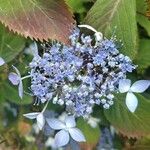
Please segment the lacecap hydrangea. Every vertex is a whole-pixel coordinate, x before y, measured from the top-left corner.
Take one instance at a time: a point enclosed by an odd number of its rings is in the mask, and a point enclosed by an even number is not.
[[[43,112],[36,112],[30,113],[23,115],[31,119],[36,119],[38,125],[40,129],[42,129],[46,121],[48,122],[49,126],[55,130],[62,130],[55,135],[55,140],[58,146],[62,146],[67,144],[69,140],[69,133],[76,142],[85,141],[84,137],[79,129],[75,129],[75,117],[81,117],[87,118],[93,111],[93,107],[96,105],[100,105],[105,109],[109,109],[114,103],[114,94],[119,92],[123,93],[127,92],[126,100],[126,104],[128,108],[131,112],[134,112],[137,106],[138,102],[137,97],[132,93],[135,92],[140,93],[145,91],[150,85],[150,81],[144,80],[140,80],[136,82],[131,86],[131,81],[126,78],[127,72],[131,73],[137,66],[133,64],[130,58],[119,52],[123,45],[118,42],[114,36],[109,39],[103,37],[102,33],[98,32],[92,27],[88,25],[80,25],[79,28],[75,28],[69,38],[70,42],[70,45],[65,45],[59,42],[54,41],[44,47],[44,51],[42,54],[38,52],[37,44],[35,43],[33,51],[34,56],[32,60],[29,65],[30,70],[29,75],[22,77],[21,76],[18,69],[14,67],[16,73],[9,73],[9,80],[15,85],[19,85],[19,95],[22,99],[23,93],[23,87],[22,80],[29,77],[31,78],[31,83],[30,90],[32,91],[32,95],[36,98],[36,103],[47,103],[42,111]],[[49,102],[58,105],[65,106],[66,113],[69,115],[63,123],[56,119],[46,119],[43,114],[46,109]],[[80,32],[80,28],[84,28],[83,27],[95,33],[92,35],[86,35]],[[62,141],[63,135],[67,140]]]
[[[118,85],[120,79],[125,79],[127,72],[132,72],[135,67],[129,57],[119,53],[119,47],[114,36],[110,39],[104,38],[97,42],[97,38],[93,39],[93,37],[84,35],[80,31],[77,27],[73,32],[69,38],[71,44],[70,46],[64,45],[58,42],[54,42],[46,48],[45,52],[41,56],[37,54],[29,65],[31,69],[30,76],[31,74],[31,89],[33,93],[41,103],[51,100],[53,104],[65,105],[66,110],[69,114],[73,114],[76,116],[81,116],[86,117],[92,113],[93,108],[94,104],[103,106],[103,108],[108,109],[113,104],[113,100],[114,96],[113,93],[118,91]]]

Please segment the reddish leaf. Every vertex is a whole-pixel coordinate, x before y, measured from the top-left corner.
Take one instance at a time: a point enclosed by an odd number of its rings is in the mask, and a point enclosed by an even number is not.
[[[50,39],[54,40],[55,39],[65,43],[69,42],[68,41],[68,37],[70,33],[74,26],[73,24],[75,23],[74,18],[73,20],[73,15],[65,3],[64,0],[1,0],[0,3],[0,18],[1,22],[5,24],[5,26],[8,26],[10,30],[11,30],[27,37],[33,38],[41,41]]]

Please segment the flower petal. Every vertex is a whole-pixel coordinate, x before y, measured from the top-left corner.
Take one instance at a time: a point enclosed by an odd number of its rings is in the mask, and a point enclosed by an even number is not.
[[[96,29],[95,29],[89,25],[78,25],[78,27],[82,28],[86,28],[96,33],[97,32]]]
[[[19,95],[22,100],[23,97],[23,86],[22,81],[21,79],[18,87],[18,89]]]
[[[86,141],[84,136],[82,132],[77,128],[70,128],[69,131],[70,134],[73,139],[78,142],[85,142]]]
[[[41,113],[39,112],[35,112],[31,113],[23,114],[23,116],[29,118],[30,119],[34,119]]]
[[[50,127],[55,130],[58,130],[66,128],[65,124],[61,121],[57,119],[53,118],[54,119],[46,119],[47,122]]]
[[[58,132],[55,136],[55,144],[58,148],[59,147],[66,145],[69,141],[69,134],[66,130],[62,130]]]
[[[11,72],[8,77],[9,81],[10,80],[13,85],[18,85],[20,81],[20,80],[19,76],[15,73]]]
[[[67,116],[65,120],[66,126],[69,128],[75,127],[76,125],[75,118],[72,116]]]
[[[43,113],[41,113],[37,116],[36,121],[37,119],[37,124],[40,130],[42,130],[43,126],[44,128],[45,123],[45,119]]]
[[[4,65],[5,63],[4,59],[0,57],[0,66]]]
[[[20,78],[21,80],[21,75],[19,70],[14,66],[12,66]]]
[[[136,109],[138,105],[138,101],[137,98],[133,93],[129,92],[128,92],[126,96],[126,104],[128,108],[131,112],[134,112]]]
[[[38,57],[39,56],[38,53],[38,47],[36,42],[35,42],[31,44],[30,47],[31,50],[34,57]]]
[[[143,92],[147,89],[148,89],[148,88],[150,85],[150,80],[138,80],[140,81],[136,81],[131,87],[132,88],[130,88],[132,92],[142,93]]]
[[[119,92],[122,93],[128,92],[130,88],[131,84],[131,80],[127,79],[123,79],[119,81]]]

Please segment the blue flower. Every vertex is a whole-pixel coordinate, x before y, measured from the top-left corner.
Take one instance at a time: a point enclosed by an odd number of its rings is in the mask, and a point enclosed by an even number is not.
[[[145,91],[150,85],[150,80],[142,80],[136,81],[131,87],[131,80],[127,79],[122,79],[124,80],[120,80],[119,83],[119,92],[122,93],[126,93],[127,91],[126,100],[126,104],[128,108],[131,112],[134,112],[136,109],[138,105],[138,101],[137,98],[133,93],[133,92],[136,93],[141,93]]]
[[[16,73],[13,72],[9,74],[8,78],[11,82],[13,85],[18,85],[18,89],[19,95],[22,100],[23,96],[23,87],[21,75],[18,69],[14,66],[13,67],[16,72]]]
[[[85,138],[81,131],[77,128],[75,127],[76,125],[75,118],[72,116],[67,116],[65,120],[65,122],[63,122],[57,119],[47,119],[47,122],[50,127],[55,130],[60,130],[55,136],[55,144],[57,147],[61,147],[67,144],[68,144],[70,136],[73,140],[74,140],[78,142],[85,142]]]

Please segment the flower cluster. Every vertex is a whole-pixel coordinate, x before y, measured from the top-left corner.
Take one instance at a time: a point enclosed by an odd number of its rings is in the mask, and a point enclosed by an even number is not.
[[[69,141],[69,137],[79,142],[86,140],[80,130],[76,128],[75,118],[80,116],[87,118],[92,113],[94,105],[101,105],[105,109],[109,109],[114,102],[114,93],[118,92],[123,93],[127,92],[126,101],[126,105],[131,112],[134,112],[139,102],[133,92],[138,93],[144,92],[150,85],[150,81],[144,80],[140,80],[136,82],[131,86],[131,81],[126,78],[126,74],[133,71],[136,67],[128,56],[123,55],[119,52],[120,46],[115,37],[108,39],[103,37],[102,33],[98,32],[90,26],[86,25],[81,25],[78,27],[85,27],[93,31],[94,35],[90,36],[85,35],[80,32],[79,28],[75,29],[69,38],[70,42],[70,46],[57,42],[53,42],[44,48],[44,53],[40,54],[38,52],[37,44],[32,45],[33,55],[34,55],[33,59],[29,65],[30,71],[28,76],[22,77],[18,69],[13,66],[15,72],[9,74],[9,79],[13,85],[18,85],[19,92],[19,96],[23,98],[23,87],[22,80],[29,77],[31,78],[31,84],[30,88],[34,97],[36,97],[37,103],[47,103],[41,112],[34,112],[23,115],[30,119],[36,119],[39,129],[43,129],[46,122],[53,130],[60,130],[55,137],[55,143],[59,146],[65,146]],[[50,100],[52,103],[65,106],[66,112],[70,115],[66,117],[65,122],[52,118],[48,119],[43,115]],[[4,64],[3,58],[0,58],[0,65]],[[98,120],[94,121],[98,123]]]
[[[105,38],[98,41],[96,37],[95,40],[90,36],[86,36],[80,33],[80,29],[75,29],[70,37],[71,45],[69,46],[63,45],[57,42],[52,43],[45,51],[42,56],[36,55],[35,56],[30,64],[31,72],[31,88],[33,95],[37,97],[42,103],[55,97],[52,101],[56,104],[65,105],[68,112],[77,116],[82,116],[87,117],[92,111],[92,109],[95,104],[102,105],[106,110],[113,104],[114,92],[117,91],[119,80],[126,78],[126,73],[131,72],[136,66],[132,64],[132,63],[129,57],[119,53],[119,48],[115,39],[116,38],[107,39]]]

